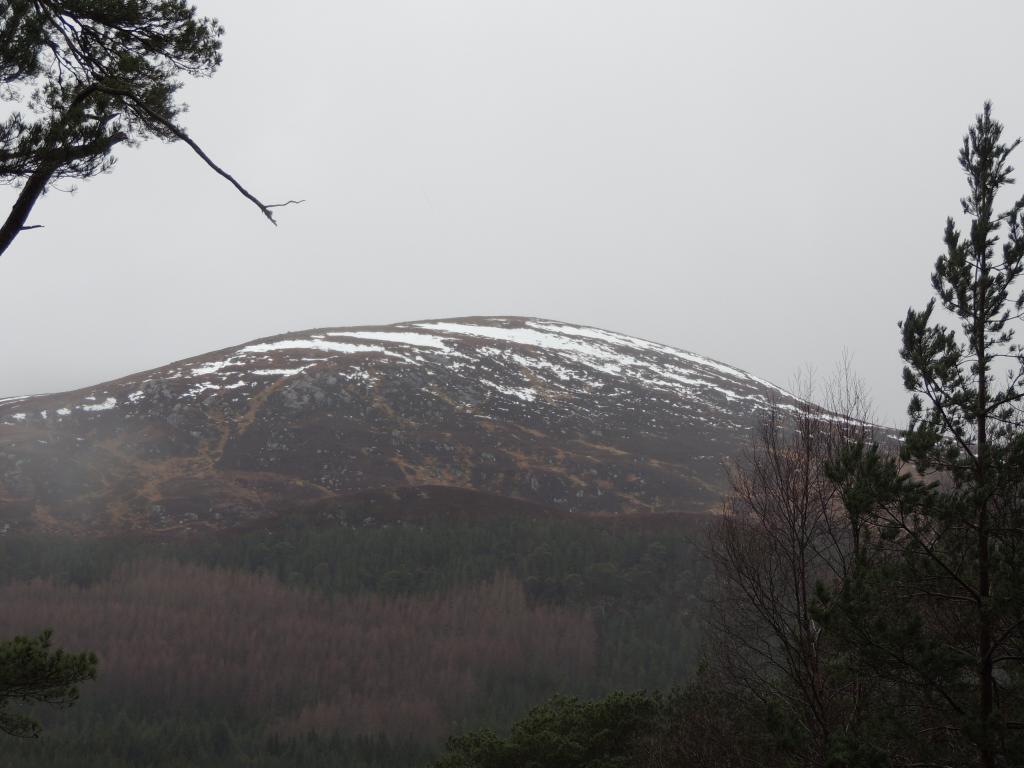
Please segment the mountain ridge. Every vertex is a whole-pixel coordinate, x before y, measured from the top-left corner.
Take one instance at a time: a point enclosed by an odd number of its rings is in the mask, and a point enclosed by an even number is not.
[[[521,316],[473,316],[365,326],[319,328],[267,336],[74,391],[0,400],[0,526],[99,532],[124,529],[165,530],[233,526],[313,501],[320,504],[371,490],[446,485],[513,497],[565,511],[594,514],[706,510],[715,504],[725,481],[720,465],[744,445],[744,436],[770,401],[796,408],[800,401],[779,387],[731,365],[662,344],[591,327]]]
[[[387,324],[370,324],[354,326],[326,326],[292,330],[261,337],[171,361],[165,364],[133,372],[94,384],[71,389],[49,392],[37,392],[21,395],[0,396],[0,406],[24,400],[67,395],[91,391],[99,387],[118,383],[161,371],[169,366],[182,365],[258,343],[266,343],[303,334],[322,334],[341,331],[388,330],[433,323],[460,323],[482,322],[490,320],[518,322],[532,322],[592,329],[600,332],[632,339],[651,345],[682,351],[716,364],[733,369],[782,393],[791,394],[782,386],[757,376],[749,371],[705,355],[684,350],[663,342],[613,331],[602,327],[525,315],[469,315],[447,317],[429,318],[413,321],[403,321]]]

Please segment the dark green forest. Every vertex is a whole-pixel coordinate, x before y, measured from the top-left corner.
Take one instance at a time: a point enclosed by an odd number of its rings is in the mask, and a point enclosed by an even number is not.
[[[685,516],[614,519],[440,510],[406,519],[343,514],[285,518],[264,529],[180,538],[0,538],[4,634],[54,627],[62,645],[96,651],[102,672],[73,709],[38,713],[45,727],[41,741],[7,743],[5,765],[338,765],[418,765],[438,754],[448,735],[483,726],[501,728],[555,693],[593,698],[619,690],[660,689],[689,680],[698,664],[701,593],[711,573],[698,551],[706,520]]]

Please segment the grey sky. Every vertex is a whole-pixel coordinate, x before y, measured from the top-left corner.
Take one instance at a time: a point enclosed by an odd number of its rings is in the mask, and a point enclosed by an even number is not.
[[[882,418],[904,421],[896,321],[929,296],[928,275],[941,246],[942,226],[965,190],[954,158],[961,136],[986,97],[1011,135],[1024,134],[1020,3],[888,2],[829,3],[554,0],[196,1],[227,26],[224,67],[214,78],[187,86],[188,127],[211,155],[267,200],[306,197],[306,205],[281,210],[277,229],[180,145],[148,144],[123,152],[118,169],[70,194],[50,193],[32,218],[47,228],[25,233],[0,261],[0,395],[53,391],[83,386],[261,336],[314,326],[367,324],[473,314],[532,315],[610,328],[706,354],[784,384],[801,364],[829,370],[845,345],[872,390]],[[979,41],[1001,41],[1002,49],[978,49]],[[984,6],[990,27],[978,26]]]

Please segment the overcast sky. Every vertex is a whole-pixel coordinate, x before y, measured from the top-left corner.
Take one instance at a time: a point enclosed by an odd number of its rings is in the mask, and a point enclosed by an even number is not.
[[[305,1],[196,0],[202,12],[219,17],[226,27],[223,68],[211,79],[188,84],[186,126],[214,158],[266,200],[306,198],[304,206],[281,209],[276,229],[183,146],[152,144],[123,152],[116,170],[70,194],[52,193],[39,203],[32,221],[47,228],[24,233],[0,261],[0,396],[77,388],[262,336],[311,327],[374,324],[463,315],[529,315],[599,326],[706,354],[785,385],[804,364],[827,372],[847,347],[883,418],[903,423],[897,324],[909,305],[924,304],[944,222],[965,190],[955,157],[962,134],[987,97],[1012,136],[1024,133],[1023,6],[1020,2],[704,2],[637,0],[373,0]],[[0,188],[5,210],[15,193]]]

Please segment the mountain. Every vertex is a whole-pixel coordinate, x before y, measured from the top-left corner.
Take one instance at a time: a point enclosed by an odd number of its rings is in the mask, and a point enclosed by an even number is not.
[[[780,388],[735,368],[692,353],[607,331],[537,318],[475,317],[363,327],[318,329],[262,339],[74,392],[9,399],[0,403],[0,531],[35,529],[87,533],[119,531],[182,531],[245,525],[277,513],[342,506],[370,511],[377,502],[430,498],[441,487],[479,494],[483,505],[498,497],[581,515],[707,510],[715,504],[726,482],[722,463],[746,445],[758,415],[772,399],[792,407],[799,402]]]

